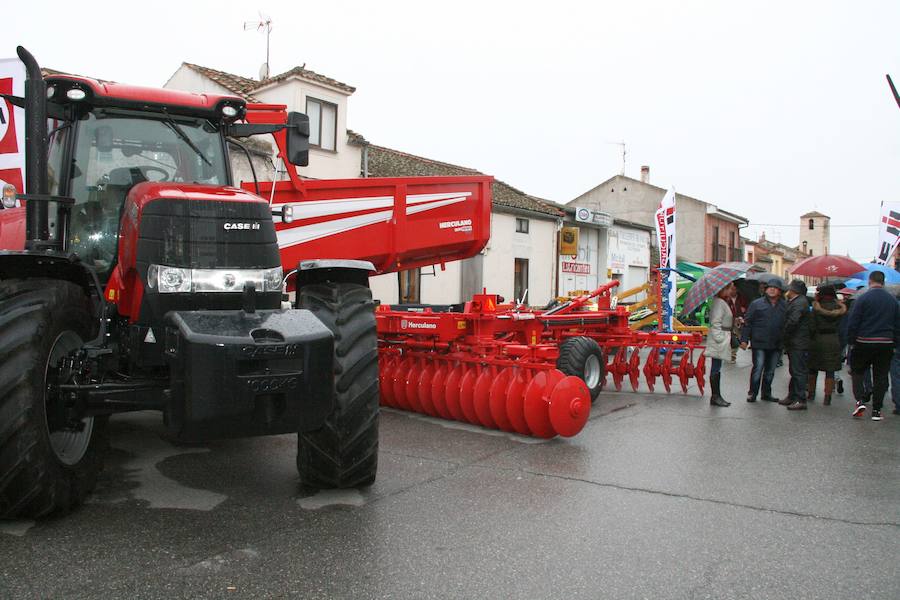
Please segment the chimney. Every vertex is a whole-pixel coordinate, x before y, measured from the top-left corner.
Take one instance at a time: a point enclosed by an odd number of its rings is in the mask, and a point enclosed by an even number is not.
[[[641,182],[649,184],[649,175],[650,167],[646,165],[641,166],[641,174],[640,178]]]
[[[759,238],[759,242],[766,242],[765,233],[764,231],[760,233]]]

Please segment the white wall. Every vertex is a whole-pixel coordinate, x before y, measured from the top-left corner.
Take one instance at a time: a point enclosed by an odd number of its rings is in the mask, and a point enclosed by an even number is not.
[[[164,86],[165,88],[190,92],[223,95],[235,95],[222,86],[218,84],[189,67],[182,65],[169,80]]]
[[[581,226],[579,232],[578,256],[574,260],[571,255],[559,255],[559,296],[565,296],[575,290],[595,290],[601,282],[606,280],[606,265],[601,263],[601,248],[605,239],[605,232],[599,228]],[[563,263],[574,263],[589,265],[590,272],[586,274],[566,272]]]
[[[621,281],[618,291],[623,291],[640,285],[648,281],[650,264],[650,232],[618,225],[614,225],[609,230],[608,240],[609,246],[609,260],[608,267],[614,276]],[[634,300],[643,299],[643,295],[634,298]]]
[[[529,218],[529,234],[516,233],[516,217],[505,213],[493,212],[492,217],[491,239],[484,258],[484,284],[490,293],[497,293],[512,302],[514,294],[514,258],[524,258],[529,260],[528,305],[547,305],[553,296],[555,273],[556,251],[555,244],[557,229],[556,220],[548,220]]]

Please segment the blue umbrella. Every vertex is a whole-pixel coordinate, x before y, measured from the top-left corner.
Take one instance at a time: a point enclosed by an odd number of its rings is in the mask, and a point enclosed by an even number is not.
[[[897,271],[885,265],[874,263],[861,263],[865,270],[851,275],[851,278],[860,279],[867,283],[869,274],[874,271],[882,271],[885,275],[885,284],[900,284],[900,272]]]

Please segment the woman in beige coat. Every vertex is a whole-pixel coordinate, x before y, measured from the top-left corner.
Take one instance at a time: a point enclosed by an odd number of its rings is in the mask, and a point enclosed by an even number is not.
[[[735,288],[733,281],[720,291],[716,296],[712,298],[709,313],[709,326],[706,345],[706,355],[711,358],[710,379],[711,395],[710,404],[714,406],[726,407],[731,405],[722,397],[720,388],[722,363],[731,358],[731,340],[733,321],[733,315],[728,301]]]

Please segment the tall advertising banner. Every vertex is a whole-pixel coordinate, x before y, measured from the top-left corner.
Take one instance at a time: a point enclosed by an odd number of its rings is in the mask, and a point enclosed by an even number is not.
[[[879,243],[876,255],[874,262],[878,264],[887,264],[892,257],[900,240],[900,202],[882,202],[881,218],[879,228],[880,232]]]
[[[23,185],[25,170],[24,137],[24,110],[14,106],[4,98],[0,98],[0,189],[7,184],[13,184],[19,194],[25,192]],[[0,93],[22,97],[24,96],[24,84],[26,76],[24,64],[17,59],[0,59]]]
[[[674,188],[670,188],[661,201],[658,209],[655,214],[655,221],[660,257],[659,264],[661,269],[671,269],[660,273],[662,290],[663,312],[663,328],[667,331],[674,331],[673,322],[674,318],[677,289],[676,274],[674,270],[676,266],[676,197]]]

